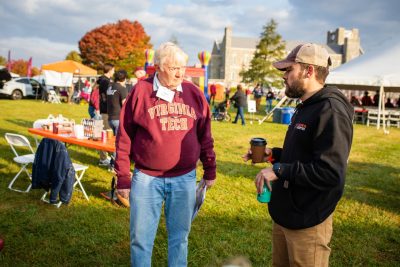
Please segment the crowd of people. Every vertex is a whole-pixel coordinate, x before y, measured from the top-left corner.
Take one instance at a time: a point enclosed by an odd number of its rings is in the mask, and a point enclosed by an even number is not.
[[[379,91],[376,91],[375,95],[371,98],[368,91],[365,91],[363,95],[360,100],[356,95],[352,94],[350,98],[350,102],[353,106],[364,107],[369,107],[373,106],[378,107],[379,103]],[[400,108],[400,97],[396,100],[398,101],[393,101],[393,99],[389,97],[387,97],[385,102],[384,104],[386,108]]]

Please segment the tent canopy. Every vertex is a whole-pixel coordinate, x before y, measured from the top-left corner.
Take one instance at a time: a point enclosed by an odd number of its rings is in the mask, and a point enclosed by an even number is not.
[[[347,63],[333,71],[327,78],[326,84],[336,85],[339,89],[358,90],[379,90],[378,116],[377,125],[378,130],[380,127],[380,120],[382,119],[384,132],[387,133],[385,119],[385,109],[384,96],[385,92],[400,92],[400,39],[395,40],[388,40],[373,51],[369,53],[359,57],[348,63]]]
[[[357,90],[379,90],[382,85],[386,92],[400,92],[400,39],[398,40],[389,40],[378,48],[355,59],[339,67],[335,70],[331,72],[327,79],[326,83],[338,86],[340,89]]]
[[[61,61],[42,65],[42,70],[49,70],[59,72],[66,72],[74,74],[72,75],[83,76],[95,76],[97,75],[97,71],[89,67],[77,62],[70,60],[63,60],[65,61]]]

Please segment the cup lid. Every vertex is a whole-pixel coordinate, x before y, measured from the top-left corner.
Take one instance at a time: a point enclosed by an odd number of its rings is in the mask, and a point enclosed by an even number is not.
[[[266,139],[258,137],[254,137],[256,138],[252,138],[250,142],[251,145],[259,146],[263,146],[267,144],[267,143]]]

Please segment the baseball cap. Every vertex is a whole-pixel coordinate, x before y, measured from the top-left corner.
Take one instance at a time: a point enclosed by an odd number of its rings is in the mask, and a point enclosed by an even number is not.
[[[329,67],[332,63],[329,55],[326,49],[319,45],[312,43],[307,43],[299,45],[291,51],[285,59],[274,63],[273,64],[274,67],[280,70],[283,70],[296,63],[302,63],[325,67]]]

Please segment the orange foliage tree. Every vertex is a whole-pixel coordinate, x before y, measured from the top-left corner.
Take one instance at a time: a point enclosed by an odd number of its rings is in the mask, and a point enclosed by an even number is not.
[[[144,51],[148,48],[152,48],[152,44],[150,42],[150,36],[147,35],[142,25],[137,21],[132,22],[125,19],[126,20],[121,20],[116,23],[110,23],[94,29],[84,35],[79,42],[80,53],[84,63],[94,68],[100,69],[104,63],[111,63],[115,65],[116,69],[125,69],[130,73],[138,66],[143,66],[145,62]]]
[[[28,61],[26,61],[22,59],[17,59],[19,60],[12,61],[11,68],[11,72],[15,73],[21,76],[27,76],[28,65]],[[40,70],[38,68],[34,67],[32,67],[31,72],[31,76],[35,76],[39,74],[40,74]]]

